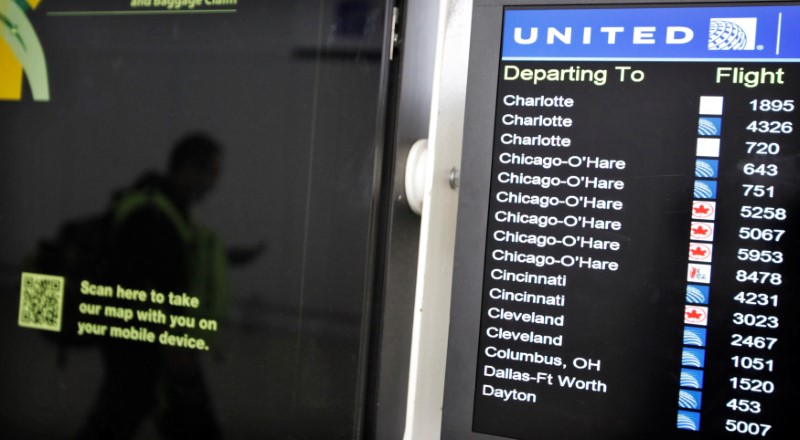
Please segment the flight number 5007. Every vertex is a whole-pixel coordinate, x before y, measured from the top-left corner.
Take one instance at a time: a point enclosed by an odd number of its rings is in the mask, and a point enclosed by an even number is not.
[[[760,436],[765,437],[771,428],[771,425],[755,423],[756,422],[749,422],[727,419],[725,425],[725,429],[730,432],[753,435],[754,436]]]

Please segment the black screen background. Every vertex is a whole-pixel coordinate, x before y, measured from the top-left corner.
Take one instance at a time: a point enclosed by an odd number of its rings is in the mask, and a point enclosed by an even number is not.
[[[795,135],[760,135],[759,140],[779,139],[783,148],[779,158],[764,160],[780,164],[780,178],[774,180],[745,177],[740,171],[746,158],[744,141],[754,137],[743,129],[753,119],[797,120],[795,115],[763,115],[749,111],[749,101],[756,98],[789,99],[797,95],[796,77],[800,71],[783,63],[787,85],[764,85],[755,89],[713,82],[716,67],[727,63],[697,63],[503,62],[500,68],[486,256],[473,430],[516,438],[738,438],[724,431],[725,418],[738,418],[723,405],[734,395],[727,380],[734,373],[728,357],[749,352],[729,347],[733,330],[731,311],[752,311],[730,300],[740,290],[735,280],[736,269],[763,270],[771,265],[744,264],[736,260],[736,249],[747,244],[736,239],[739,225],[779,227],[780,222],[744,221],[738,215],[740,205],[784,206],[790,219],[782,225],[789,231],[781,247],[787,259],[780,267],[783,275],[779,331],[751,333],[780,337],[776,351],[767,354],[779,363],[771,376],[779,391],[762,401],[764,412],[753,420],[774,425],[769,435],[779,439],[791,432],[791,397],[798,387],[791,374],[798,362],[792,348],[797,327],[793,320],[797,304],[790,293],[796,283],[792,271],[797,264],[796,241],[789,226],[797,210]],[[725,96],[711,291],[701,435],[675,429],[691,211],[699,98],[704,95]],[[557,373],[555,369],[483,357],[486,345],[560,356],[568,361],[576,356],[603,360],[601,373],[583,375],[608,383],[607,395],[481,377],[483,365]],[[499,228],[546,235],[580,234],[621,242],[621,251],[611,252],[541,249],[531,246],[495,242],[490,234]],[[555,196],[588,195],[623,201],[625,207],[620,213],[553,207],[545,209],[498,203],[494,194],[503,190]],[[550,255],[585,255],[619,262],[621,268],[616,272],[533,267],[525,264],[494,262],[490,252],[498,248]],[[619,232],[498,224],[493,215],[498,209],[544,215],[584,214],[622,222]],[[525,171],[529,174],[553,176],[587,175],[626,181],[624,191],[530,187],[497,183],[496,176],[499,171]],[[579,155],[626,160],[624,171],[576,171],[567,167],[544,169],[498,164],[498,154],[508,152],[557,157]],[[600,87],[590,83],[502,81],[503,67],[510,64],[525,68],[564,68],[572,66],[609,70],[608,83]],[[540,293],[566,293],[566,307],[524,306],[489,299],[486,292],[492,287]],[[570,274],[568,287],[540,287],[489,280],[490,270],[497,268],[541,274]],[[485,330],[487,326],[564,335],[563,349],[487,338]],[[508,310],[566,315],[564,327],[526,325],[488,319],[486,309],[498,305]],[[561,115],[573,118],[574,127],[561,129],[504,127],[499,119],[506,113],[533,115]],[[498,141],[500,134],[510,132],[522,135],[557,134],[573,139],[570,148],[507,146]],[[572,97],[577,103],[570,109],[510,108],[500,101],[506,95]],[[534,405],[481,396],[481,384],[536,392],[540,401]],[[741,196],[741,183],[774,183],[781,195],[774,201],[747,199]],[[647,73],[642,83],[618,82],[614,66],[629,66]],[[773,68],[777,66],[745,63],[747,69]],[[575,369],[560,372],[581,376]],[[766,375],[738,374],[747,377],[762,377]]]

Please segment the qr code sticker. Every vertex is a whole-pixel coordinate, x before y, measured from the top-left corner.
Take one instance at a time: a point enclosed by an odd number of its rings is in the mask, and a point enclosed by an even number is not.
[[[50,331],[61,332],[62,312],[64,300],[64,287],[65,281],[63,277],[57,276],[23,272],[22,276],[20,293],[19,326]]]

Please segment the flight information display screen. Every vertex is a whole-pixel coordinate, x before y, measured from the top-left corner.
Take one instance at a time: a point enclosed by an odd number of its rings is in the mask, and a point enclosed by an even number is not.
[[[800,3],[569,8],[508,7],[503,10],[502,44],[497,81],[491,167],[471,431],[516,439],[650,438],[699,439],[792,438],[798,435],[795,417],[798,391],[798,276],[800,233],[794,226],[800,218],[800,135]]]

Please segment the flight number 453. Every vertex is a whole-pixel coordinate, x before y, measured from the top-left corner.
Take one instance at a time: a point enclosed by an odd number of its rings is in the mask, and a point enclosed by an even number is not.
[[[746,412],[754,414],[759,414],[761,411],[761,402],[754,400],[742,399],[738,399],[734,398],[727,402],[726,406],[734,411],[742,412]]]

